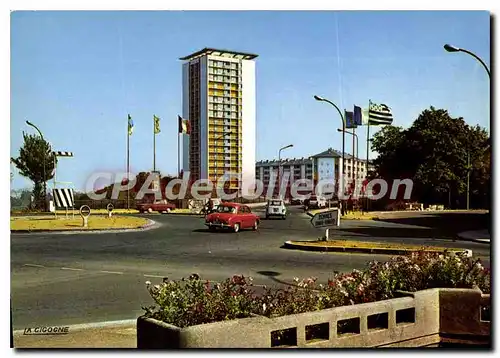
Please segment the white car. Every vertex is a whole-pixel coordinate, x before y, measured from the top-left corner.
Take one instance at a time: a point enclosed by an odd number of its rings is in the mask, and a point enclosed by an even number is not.
[[[271,217],[280,217],[285,220],[287,213],[287,209],[283,200],[281,199],[273,199],[268,201],[266,208],[266,219],[270,218]]]

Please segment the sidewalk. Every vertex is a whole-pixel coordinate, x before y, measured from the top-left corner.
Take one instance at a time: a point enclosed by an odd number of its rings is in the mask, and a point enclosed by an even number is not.
[[[117,323],[112,322],[100,324],[81,325],[69,326],[69,333],[65,334],[51,335],[24,335],[22,330],[14,332],[14,348],[18,349],[29,348],[136,348],[136,321],[129,321],[124,323],[123,322]]]
[[[490,243],[491,238],[488,230],[485,229],[483,230],[467,231],[459,233],[458,235],[460,239],[470,241],[485,243]]]

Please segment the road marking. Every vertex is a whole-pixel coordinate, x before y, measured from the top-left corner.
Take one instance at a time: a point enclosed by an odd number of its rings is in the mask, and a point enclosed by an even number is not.
[[[24,266],[34,267],[38,267],[43,268],[46,266],[34,264],[24,264]]]
[[[66,270],[77,271],[82,271],[85,269],[77,268],[61,267],[62,270]]]
[[[113,274],[123,274],[123,272],[112,271],[108,271],[102,270],[98,272],[104,273]]]
[[[159,278],[163,278],[166,276],[159,275],[155,275],[145,274],[142,276],[147,277]]]

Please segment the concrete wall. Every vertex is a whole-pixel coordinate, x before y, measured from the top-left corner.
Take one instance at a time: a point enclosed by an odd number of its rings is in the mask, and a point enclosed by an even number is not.
[[[321,348],[338,347],[350,348],[359,347],[412,347],[437,346],[444,336],[448,342],[458,341],[489,342],[490,322],[481,321],[479,312],[482,305],[489,305],[489,295],[482,295],[480,291],[463,289],[430,289],[414,293],[413,297],[404,297],[383,301],[335,308],[268,319],[264,317],[250,318],[193,326],[182,329],[150,319],[139,318],[137,325],[138,348],[180,348],[184,347],[213,348],[271,348],[273,332],[288,329],[292,338],[290,345],[277,347]],[[354,332],[343,334],[337,330],[339,321],[355,319]],[[323,335],[319,337],[306,337],[306,326],[323,325]],[[387,317],[386,327],[369,327],[374,316]]]

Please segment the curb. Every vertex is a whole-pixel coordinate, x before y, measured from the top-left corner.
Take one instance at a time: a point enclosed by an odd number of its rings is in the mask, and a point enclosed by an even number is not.
[[[444,252],[439,250],[431,250],[397,249],[375,248],[350,247],[330,246],[313,246],[298,244],[291,241],[286,241],[284,244],[284,248],[291,249],[307,251],[337,252],[365,253],[374,254],[400,255],[404,255],[408,254],[412,252],[427,251],[436,252]],[[465,251],[470,258],[472,255],[472,250],[466,248]]]
[[[457,241],[462,241],[478,243],[487,245],[491,245],[491,239],[476,239],[464,237],[457,235],[456,238]]]
[[[159,226],[158,223],[150,219],[145,219],[149,222],[137,228],[115,228],[105,229],[85,230],[81,229],[67,230],[63,229],[47,230],[43,229],[27,230],[10,230],[11,235],[22,234],[81,234],[88,233],[92,234],[105,233],[121,233],[139,231],[149,230]]]

